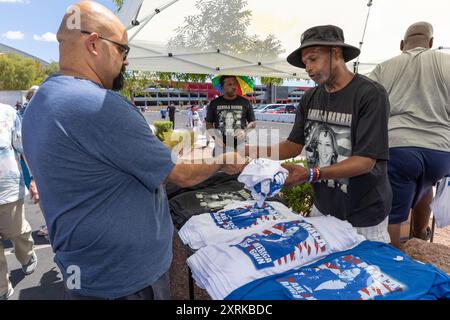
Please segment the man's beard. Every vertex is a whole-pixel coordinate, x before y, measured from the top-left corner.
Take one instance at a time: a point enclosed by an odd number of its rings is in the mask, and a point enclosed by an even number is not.
[[[123,89],[124,88],[125,80],[125,73],[126,69],[125,65],[123,65],[121,70],[117,77],[113,80],[113,84],[112,89],[114,91],[119,91]]]

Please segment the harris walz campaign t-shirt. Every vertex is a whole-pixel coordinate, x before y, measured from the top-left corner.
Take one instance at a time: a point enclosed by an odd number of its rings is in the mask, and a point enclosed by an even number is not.
[[[327,93],[323,85],[315,88],[306,93],[300,104],[293,129],[288,140],[295,143],[303,145],[306,153],[308,166],[326,167],[343,161],[353,156],[367,157],[376,160],[376,164],[370,173],[348,179],[341,179],[321,181],[313,185],[316,200],[315,205],[322,214],[335,216],[340,219],[349,221],[354,227],[369,227],[377,225],[386,218],[391,209],[392,193],[387,174],[388,146],[388,134],[389,102],[387,93],[382,86],[366,77],[357,74],[347,86],[339,91],[331,94]]]
[[[253,109],[249,101],[243,97],[239,96],[232,100],[228,100],[222,96],[210,102],[207,114],[206,121],[214,124],[214,127],[220,131],[224,137],[234,136],[237,130],[246,128],[248,124],[255,121],[255,117]]]

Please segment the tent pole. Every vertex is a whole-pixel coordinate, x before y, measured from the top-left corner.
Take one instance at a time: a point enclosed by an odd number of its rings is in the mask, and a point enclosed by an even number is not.
[[[138,9],[133,19],[130,24],[126,29],[128,31],[135,27],[136,26],[138,26],[140,24],[138,20],[138,17],[142,8],[143,3],[142,2]]]
[[[137,35],[148,23],[151,19],[162,11],[168,8],[180,0],[172,0],[172,1],[160,7],[155,9],[154,12],[149,15],[140,21],[137,20],[137,17],[133,20],[134,22],[129,30],[136,26],[140,26],[139,27],[134,34],[130,37],[129,41],[133,40]]]
[[[367,4],[368,10],[368,12],[365,23],[363,34],[361,42],[359,44],[359,49],[362,50],[362,45],[363,47],[366,32],[368,23],[370,16],[371,8],[373,4],[373,0],[369,0]],[[358,58],[356,62],[354,64],[354,73],[358,73],[360,57],[359,55]]]

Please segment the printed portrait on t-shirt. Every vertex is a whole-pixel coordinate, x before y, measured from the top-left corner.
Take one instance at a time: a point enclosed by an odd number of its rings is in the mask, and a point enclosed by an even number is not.
[[[258,208],[252,205],[248,205],[241,207],[237,208],[228,210],[223,210],[216,212],[210,214],[212,219],[218,227],[227,230],[233,230],[246,229],[271,220],[277,220],[281,218],[280,214],[272,207],[269,205],[267,205],[263,208]]]
[[[308,116],[308,120],[305,127],[305,149],[308,166],[311,167],[315,166],[322,168],[336,164],[347,159],[351,156],[352,149],[351,140],[351,123],[352,115],[333,112],[329,112],[327,116],[322,110],[310,109]],[[325,181],[319,182],[325,184],[330,188],[336,188],[347,194],[349,179],[338,179],[336,180]]]
[[[402,291],[406,289],[405,285],[385,274],[377,267],[364,262],[361,258],[351,255],[347,255],[334,260],[312,268],[303,268],[289,277],[277,279],[277,281],[287,292],[293,299],[300,300],[331,300],[338,296],[343,299],[348,300],[368,300],[387,296],[395,292]]]
[[[218,111],[219,125],[218,129],[222,132],[223,135],[233,136],[237,130],[242,128],[242,114],[243,106],[218,106],[217,111]]]
[[[246,238],[240,243],[234,246],[239,249],[251,259],[256,269],[260,270],[266,268],[290,263],[301,257],[304,258],[308,257],[312,259],[321,255],[327,250],[327,243],[316,229],[310,224],[304,221],[298,220],[280,223],[260,233],[254,234]]]
[[[239,201],[246,201],[251,197],[249,193],[244,190],[233,192],[225,192],[210,194],[204,192],[200,192],[196,194],[196,198],[200,201],[200,206],[205,208],[205,212],[208,212],[222,210],[226,206],[234,202]]]

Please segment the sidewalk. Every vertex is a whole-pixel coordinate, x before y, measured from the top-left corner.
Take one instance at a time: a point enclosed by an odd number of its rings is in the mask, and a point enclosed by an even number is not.
[[[10,278],[15,291],[13,296],[9,299],[14,300],[60,300],[63,296],[63,289],[62,276],[53,260],[54,255],[47,238],[37,236],[37,232],[41,226],[45,224],[45,222],[38,205],[34,205],[28,198],[25,203],[25,214],[33,230],[33,237],[35,241],[35,249],[38,259],[38,265],[36,271],[31,275],[25,277],[21,269],[21,265],[16,259],[14,255],[12,246],[10,242],[5,242],[5,250],[9,269],[11,274]]]

